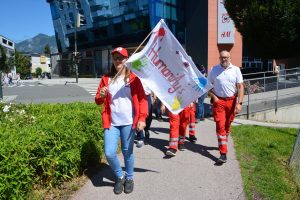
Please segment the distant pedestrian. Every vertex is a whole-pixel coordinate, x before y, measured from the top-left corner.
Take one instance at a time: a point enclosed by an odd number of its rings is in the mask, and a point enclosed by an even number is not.
[[[205,93],[200,97],[199,96],[198,101],[196,105],[196,123],[200,122],[198,121],[204,121],[205,119],[204,113],[205,115],[204,106],[204,101],[207,96],[207,93]],[[205,65],[200,65],[200,67],[197,63],[196,65],[197,67],[201,73],[205,76],[207,76],[206,70],[204,66]]]
[[[213,116],[216,123],[216,129],[218,140],[220,154],[220,158],[218,160],[219,165],[227,161],[227,155],[226,157],[228,151],[227,147],[228,143],[228,136],[230,133],[231,122],[234,120],[235,115],[242,110],[242,105],[244,94],[243,78],[239,67],[235,66],[230,63],[231,60],[229,52],[224,50],[220,52],[220,64],[213,67],[208,75],[208,80],[212,83],[214,87],[209,93],[211,97],[211,101],[213,105]]]
[[[148,144],[150,137],[150,132],[149,132],[152,121],[152,106],[153,108],[152,101],[152,95],[154,95],[148,86],[143,82],[142,83],[148,103],[148,115],[146,119],[146,125],[144,129],[144,131],[137,131],[137,145],[136,145],[138,148],[142,146],[144,144]]]
[[[13,80],[12,82],[13,76],[11,72],[9,73],[8,74],[8,82],[9,80],[8,84],[11,85],[13,84]]]
[[[104,75],[101,80],[95,98],[95,102],[99,105],[104,104],[102,109],[102,120],[104,131],[104,150],[107,160],[113,171],[117,179],[114,188],[114,194],[120,194],[124,191],[126,193],[132,193],[134,186],[133,176],[134,170],[134,156],[133,152],[135,132],[144,130],[145,124],[145,120],[148,114],[147,107],[147,101],[142,84],[138,78],[128,69],[123,66],[128,57],[128,53],[126,49],[119,46],[112,51],[113,65],[109,74]],[[121,140],[121,146],[125,167],[125,175],[123,172],[117,154],[119,137]]]
[[[161,108],[162,104],[159,98],[158,99],[154,93],[154,99],[153,97],[154,104],[153,102],[155,117],[156,115],[156,120],[161,121],[159,122],[163,121],[162,114],[163,114],[161,110]]]
[[[16,75],[16,83],[18,87],[21,83],[20,74],[18,72]]]

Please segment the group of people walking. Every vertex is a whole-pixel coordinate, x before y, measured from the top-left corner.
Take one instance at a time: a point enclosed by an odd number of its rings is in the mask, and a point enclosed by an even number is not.
[[[152,110],[153,102],[155,102],[156,116],[158,120],[162,120],[161,113],[165,113],[166,109],[146,85],[142,83],[140,79],[127,68],[123,66],[128,58],[128,53],[125,48],[119,47],[112,50],[113,65],[109,73],[103,76],[100,82],[95,98],[95,102],[99,105],[103,104],[102,111],[102,120],[104,131],[104,150],[106,158],[116,177],[116,182],[114,188],[114,194],[131,193],[134,188],[133,174],[134,168],[134,157],[133,153],[134,141],[136,133],[139,141],[144,137],[146,143],[150,136],[149,131],[152,119]],[[242,75],[240,69],[230,63],[230,53],[224,50],[220,52],[220,63],[212,68],[208,74],[207,79],[213,84],[214,88],[208,92],[208,96],[211,97],[213,116],[216,123],[216,131],[220,154],[218,161],[221,164],[226,162],[227,158],[227,151],[228,136],[230,133],[230,125],[234,118],[235,114],[241,111],[244,92]],[[196,143],[195,128],[195,123],[204,120],[203,104],[206,94],[198,98],[198,105],[195,101],[182,110],[179,114],[174,114],[168,111],[170,124],[169,147],[165,153],[169,156],[175,156],[178,150],[184,150],[184,145],[186,130],[189,125],[189,140]],[[125,173],[122,169],[117,155],[118,141],[120,137],[121,143],[121,148],[124,159]],[[204,66],[198,66],[203,75],[207,75]],[[142,146],[138,142],[137,147]]]

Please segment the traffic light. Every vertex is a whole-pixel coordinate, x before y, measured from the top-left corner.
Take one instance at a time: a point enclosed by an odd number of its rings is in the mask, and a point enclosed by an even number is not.
[[[82,53],[80,52],[73,52],[74,61],[77,63],[79,63],[81,61],[82,57]]]
[[[85,26],[86,25],[86,21],[84,15],[78,13],[77,18],[77,27]]]

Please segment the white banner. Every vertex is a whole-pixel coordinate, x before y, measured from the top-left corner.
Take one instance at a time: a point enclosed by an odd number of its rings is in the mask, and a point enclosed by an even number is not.
[[[228,13],[224,6],[224,0],[218,0],[218,44],[234,44],[234,24]]]
[[[192,102],[212,88],[212,86],[203,75],[199,72],[191,59],[169,29],[163,20],[160,20],[159,22],[152,31],[152,34],[147,44],[141,52],[132,55],[125,64],[131,70],[153,91],[162,102],[172,113],[177,114],[190,104]]]

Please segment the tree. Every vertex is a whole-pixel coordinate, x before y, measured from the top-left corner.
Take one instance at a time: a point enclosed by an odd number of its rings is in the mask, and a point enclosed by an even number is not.
[[[225,0],[225,6],[230,16],[233,20],[237,29],[243,37],[243,43],[247,53],[252,56],[258,56],[264,58],[285,58],[293,56],[300,56],[300,0]]]
[[[7,60],[7,56],[5,51],[3,47],[0,45],[0,71],[8,72]]]
[[[23,55],[16,51],[15,58],[16,69],[17,73],[20,73],[21,75],[21,77],[25,77],[26,75],[31,73],[30,68],[31,65],[30,60],[29,58]]]
[[[44,54],[49,55],[51,54],[51,50],[49,45],[47,44],[44,48]]]
[[[37,67],[35,71],[35,73],[37,77],[41,75],[42,73],[42,68],[38,67]]]

